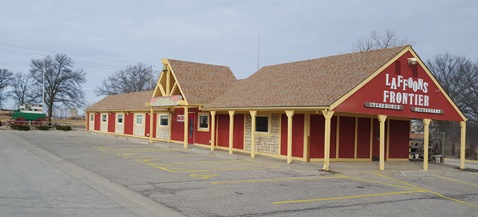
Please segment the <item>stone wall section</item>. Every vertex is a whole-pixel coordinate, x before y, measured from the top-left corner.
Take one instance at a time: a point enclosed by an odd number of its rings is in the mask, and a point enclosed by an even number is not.
[[[157,117],[156,130],[156,138],[168,140],[169,138],[169,126],[160,126],[160,117],[161,113],[158,113]],[[171,124],[170,121],[169,119],[168,124]]]
[[[256,137],[255,140],[256,148],[256,152],[260,153],[275,154],[279,154],[279,146],[280,124],[280,114],[273,114],[269,117],[271,118],[270,134],[259,133],[255,133]],[[251,150],[251,116],[246,114],[245,121],[245,150]]]
[[[138,113],[138,115],[142,114],[143,116],[143,123],[141,125],[137,124],[136,123],[136,113],[133,121],[133,135],[138,136],[144,137],[145,133],[144,135],[145,121],[146,115],[143,113]]]

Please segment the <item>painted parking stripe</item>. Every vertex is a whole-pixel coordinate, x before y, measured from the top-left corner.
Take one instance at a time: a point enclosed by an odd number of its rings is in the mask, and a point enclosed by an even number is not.
[[[324,176],[316,177],[318,176],[312,177],[284,177],[280,178],[260,179],[252,179],[238,180],[226,181],[216,182],[212,182],[210,183],[214,185],[227,184],[233,184],[254,183],[266,182],[287,181],[302,181],[309,180],[330,179],[335,179],[348,178],[348,177],[341,175],[332,175],[330,176]]]
[[[317,198],[311,199],[295,200],[291,200],[283,201],[273,202],[273,204],[283,204],[300,203],[304,203],[317,202],[324,201],[341,200],[352,199],[363,198],[376,197],[394,195],[408,194],[419,193],[425,192],[425,190],[412,190],[410,191],[406,191],[388,192],[384,193],[368,194],[359,195],[343,196],[337,197]]]
[[[435,175],[437,177],[448,180],[463,184],[472,186],[477,187],[478,187],[478,185],[476,184],[474,184],[466,182],[451,178],[443,176]]]
[[[378,173],[374,173],[377,175],[390,180],[406,185],[414,188],[418,190],[422,190],[426,192],[437,196],[454,202],[470,206],[476,208],[478,208],[478,205],[471,204],[457,199],[446,196],[437,192],[436,192],[426,189],[420,187],[406,182],[383,175]]]

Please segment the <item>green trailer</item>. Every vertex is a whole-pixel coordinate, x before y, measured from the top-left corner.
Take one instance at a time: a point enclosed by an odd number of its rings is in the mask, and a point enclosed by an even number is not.
[[[13,112],[12,117],[12,119],[16,120],[20,118],[24,119],[28,121],[45,120],[46,118],[46,114],[40,113],[22,112],[21,113],[18,109],[17,111]]]

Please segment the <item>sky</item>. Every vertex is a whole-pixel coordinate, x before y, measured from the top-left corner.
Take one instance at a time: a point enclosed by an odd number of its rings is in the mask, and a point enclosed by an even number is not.
[[[116,71],[140,62],[151,66],[159,72],[162,68],[161,59],[165,58],[219,65],[229,66],[238,79],[246,78],[263,66],[316,58],[352,52],[353,44],[360,38],[366,37],[372,30],[383,34],[387,29],[394,31],[398,38],[406,38],[414,43],[413,47],[423,61],[443,53],[464,56],[473,60],[478,60],[478,1],[468,0],[397,0],[393,1],[373,0],[337,0],[333,1],[311,0],[126,0],[0,0],[0,67],[15,72],[29,73],[31,59],[41,59],[48,55],[65,53],[75,61],[75,69],[84,69],[87,81],[82,87],[86,95],[86,104],[91,105],[105,96],[96,96],[94,91],[104,79]]]

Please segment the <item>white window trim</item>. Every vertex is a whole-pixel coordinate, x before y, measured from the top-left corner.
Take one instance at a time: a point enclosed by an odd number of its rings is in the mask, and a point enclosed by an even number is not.
[[[125,120],[125,116],[124,113],[116,113],[116,123],[119,125],[123,125]],[[120,123],[121,122],[117,122],[119,121],[118,116],[121,115],[122,115],[122,122]]]
[[[135,126],[136,125],[140,125],[140,126],[144,125],[145,120],[143,119],[145,119],[145,115],[142,113],[138,114],[135,114],[134,119]],[[140,116],[142,116],[142,123],[140,124],[138,124],[138,116],[142,115]]]
[[[171,122],[169,113],[157,113],[158,119],[158,126],[161,127],[166,128],[164,127],[169,127],[170,123]],[[166,125],[161,125],[161,116],[166,116],[168,121],[168,124]]]
[[[256,129],[252,129],[255,130],[256,136],[257,135],[260,136],[269,136],[271,134],[272,120],[272,115],[268,114],[270,115],[258,115],[254,118],[256,118],[256,127],[257,129],[257,117],[267,117],[268,119],[268,130],[267,132],[257,131],[256,130]]]
[[[101,113],[101,123],[107,123],[108,121],[108,113]],[[106,118],[103,122],[103,115],[107,116],[106,117]]]
[[[89,118],[90,122],[94,122],[95,117],[94,119],[95,114],[94,113],[90,113],[90,120]]]
[[[210,126],[210,117],[208,112],[199,112],[198,115],[197,126],[197,130],[200,131],[209,132]],[[208,120],[207,128],[204,128],[200,127],[200,125],[201,117],[205,117],[203,116],[207,116]]]

